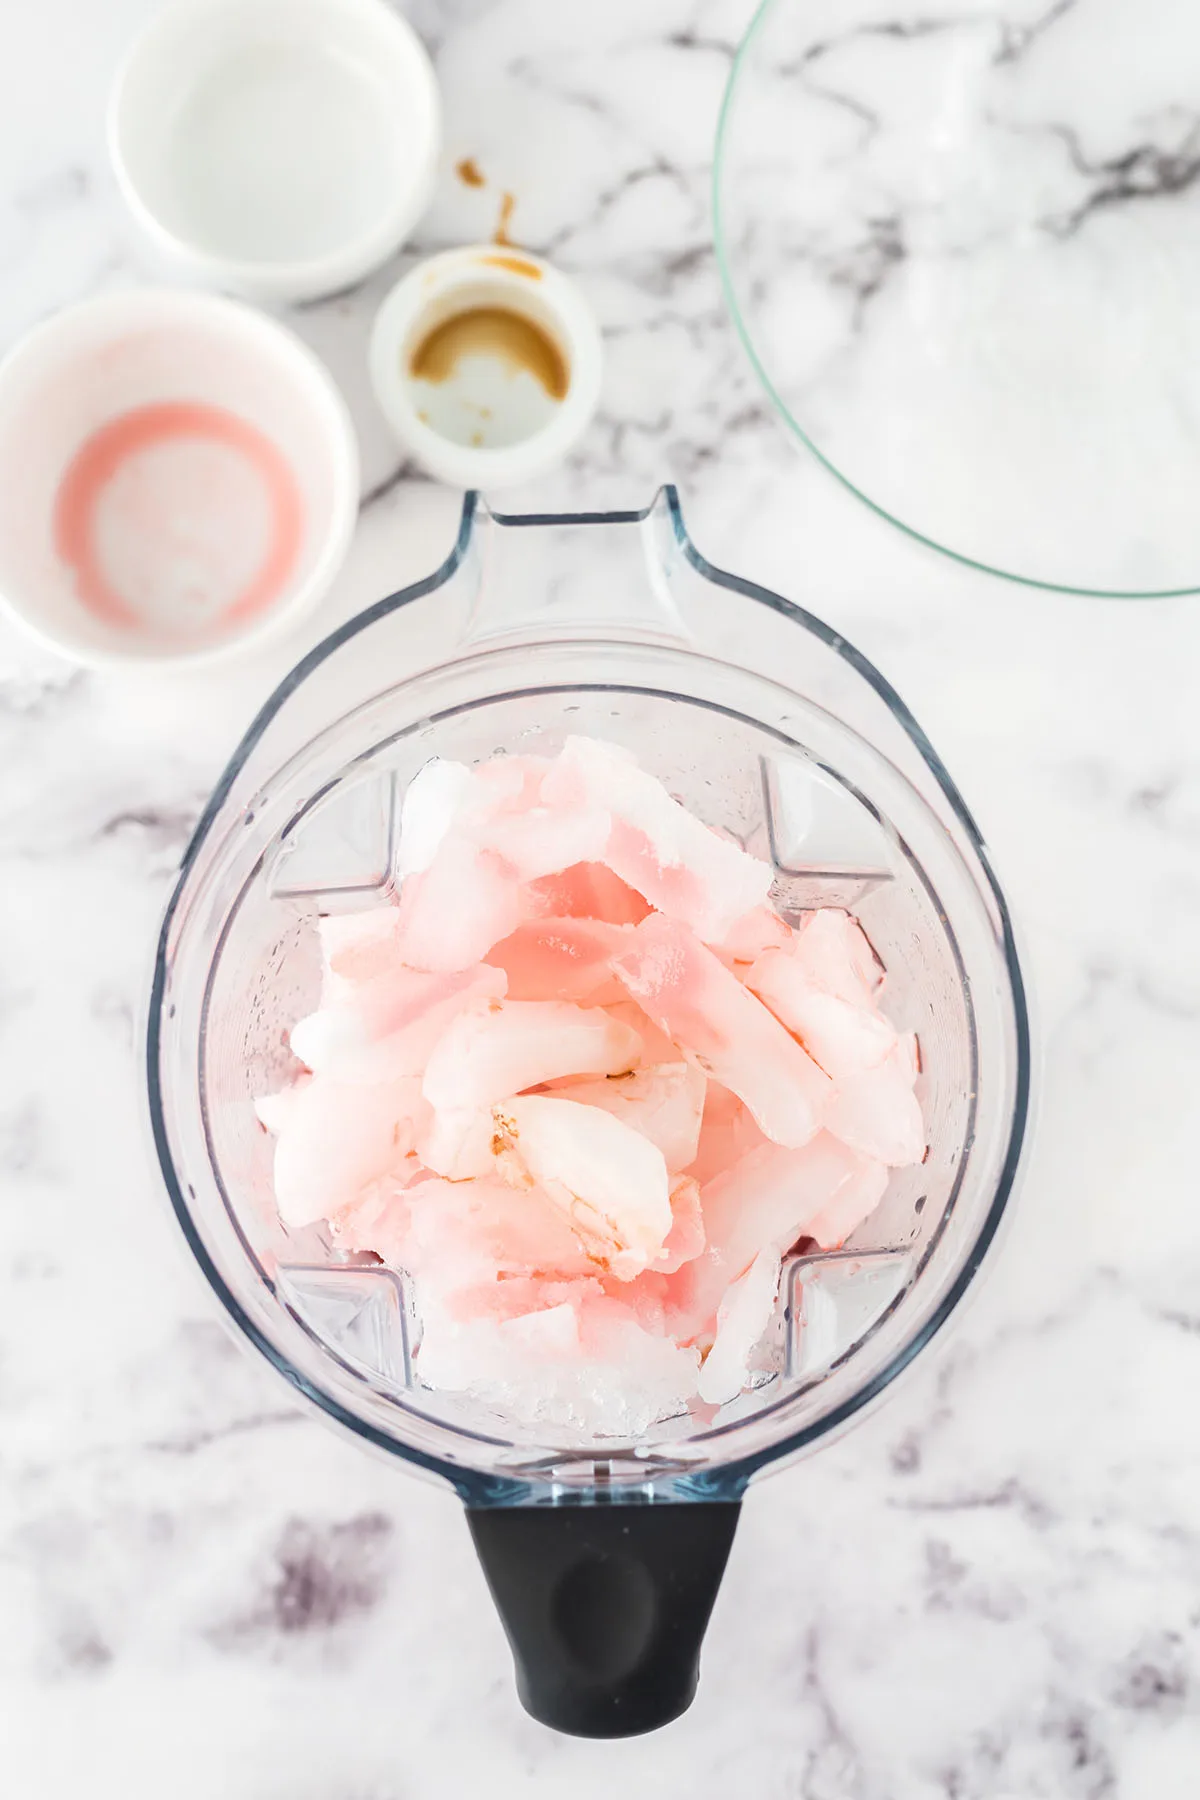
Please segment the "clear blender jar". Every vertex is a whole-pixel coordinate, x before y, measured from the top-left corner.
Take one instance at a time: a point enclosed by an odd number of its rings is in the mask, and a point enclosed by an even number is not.
[[[234,1325],[312,1405],[360,1438],[457,1490],[513,1648],[521,1700],[533,1715],[561,1730],[604,1737],[653,1729],[687,1708],[696,1686],[699,1649],[750,1478],[819,1443],[882,1394],[961,1302],[1006,1210],[1026,1133],[1030,1072],[1028,1019],[1008,911],[972,817],[919,726],[883,677],[832,629],[785,599],[709,565],[690,542],[673,488],[640,513],[505,518],[468,494],[456,543],[440,570],[351,619],[300,662],[256,717],[214,792],[191,842],[161,931],[146,1046],[153,1133],[168,1191],[189,1245]],[[787,918],[826,904],[854,911],[887,969],[890,1017],[918,1035],[928,1152],[921,1167],[894,1171],[882,1204],[840,1251],[792,1254],[748,1390],[720,1409],[698,1404],[628,1440],[511,1419],[484,1401],[423,1386],[419,1371],[420,1318],[404,1273],[338,1249],[323,1226],[285,1229],[273,1203],[270,1144],[252,1104],[296,1073],[287,1029],[316,1004],[320,970],[315,922],[322,914],[392,904],[401,795],[432,754],[473,762],[501,750],[554,752],[569,733],[621,742],[690,809],[774,864],[773,902]]]

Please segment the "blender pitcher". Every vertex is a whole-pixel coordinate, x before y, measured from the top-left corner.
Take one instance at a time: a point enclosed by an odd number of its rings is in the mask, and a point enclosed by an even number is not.
[[[300,661],[253,722],[202,814],[165,917],[154,976],[147,1049],[152,1127],[166,1185],[188,1243],[232,1321],[310,1403],[372,1445],[452,1485],[465,1503],[473,1538],[513,1649],[521,1701],[534,1716],[559,1730],[604,1737],[647,1731],[679,1715],[693,1698],[701,1643],[750,1477],[820,1442],[880,1395],[961,1301],[1005,1212],[1025,1134],[1029,1092],[1029,1025],[1007,907],[969,811],[911,714],[877,671],[822,621],[773,593],[711,567],[692,545],[671,487],[642,512],[506,518],[467,494],[456,544],[440,570],[346,623]],[[928,1153],[922,1166],[893,1172],[882,1204],[839,1252],[793,1253],[747,1391],[719,1409],[699,1403],[626,1439],[585,1433],[568,1417],[518,1422],[483,1400],[422,1385],[419,1318],[405,1274],[337,1248],[323,1225],[287,1230],[274,1208],[270,1142],[252,1104],[298,1072],[286,1032],[318,1000],[318,917],[392,903],[400,802],[407,783],[433,754],[471,762],[503,750],[553,753],[570,733],[622,743],[692,811],[774,864],[773,904],[789,919],[822,904],[852,909],[886,967],[892,1021],[918,1034]]]

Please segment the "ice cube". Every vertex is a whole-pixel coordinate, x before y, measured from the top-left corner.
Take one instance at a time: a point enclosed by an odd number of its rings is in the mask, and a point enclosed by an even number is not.
[[[399,880],[420,873],[429,868],[471,789],[471,771],[466,765],[449,759],[435,758],[427,762],[410,781],[402,802],[396,872]]]
[[[537,1425],[595,1436],[630,1439],[640,1436],[659,1420],[684,1411],[696,1390],[698,1353],[642,1329],[627,1307],[595,1294],[589,1284],[579,1283],[577,1294],[550,1307],[502,1320],[486,1317],[462,1322],[435,1303],[422,1304],[423,1334],[416,1365],[423,1381],[439,1389],[463,1392],[501,1411],[510,1424]]]

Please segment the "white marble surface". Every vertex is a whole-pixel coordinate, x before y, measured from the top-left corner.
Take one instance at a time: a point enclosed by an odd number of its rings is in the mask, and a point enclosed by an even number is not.
[[[80,674],[0,630],[0,1785],[11,1800],[414,1800],[472,1792],[565,1796],[754,1794],[762,1800],[1180,1800],[1195,1793],[1200,1759],[1200,1247],[1195,1117],[1200,1073],[1200,725],[1195,700],[1200,601],[1120,605],[1051,597],[977,577],[903,540],[792,450],[768,414],[723,316],[709,242],[707,170],[719,96],[746,5],[613,0],[593,9],[534,0],[420,0],[412,15],[434,50],[449,114],[446,166],[422,248],[486,234],[502,187],[517,194],[514,235],[580,274],[606,328],[608,365],[602,413],[570,466],[529,496],[547,506],[642,502],[665,476],[679,480],[695,540],[714,559],[815,605],[886,667],[931,734],[981,818],[1023,923],[1045,1050],[1038,1139],[1015,1224],[967,1318],[881,1410],[837,1446],[753,1490],[709,1637],[701,1694],[690,1716],[650,1740],[595,1746],[554,1737],[525,1718],[456,1503],[302,1417],[266,1370],[232,1347],[175,1245],[142,1135],[136,1017],[160,907],[191,822],[251,708],[303,642],[230,674],[145,680]],[[0,338],[82,294],[154,274],[113,194],[102,151],[103,94],[121,44],[153,0],[3,0],[0,16]],[[458,500],[400,468],[366,394],[363,335],[386,272],[358,294],[304,310],[295,321],[344,382],[363,434],[369,504],[324,624],[430,567],[448,543]],[[449,172],[460,155],[474,154],[494,185],[473,193]]]

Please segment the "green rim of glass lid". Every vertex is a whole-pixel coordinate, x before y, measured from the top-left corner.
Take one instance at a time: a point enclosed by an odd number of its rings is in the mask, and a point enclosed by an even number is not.
[[[853,493],[911,536],[975,568],[1039,587],[1119,598],[1158,597],[1200,591],[1200,29],[1175,0],[960,0],[951,12],[897,13],[894,0],[765,0],[737,52],[720,115],[714,170],[715,243],[728,306],[751,361],[785,424]]]

